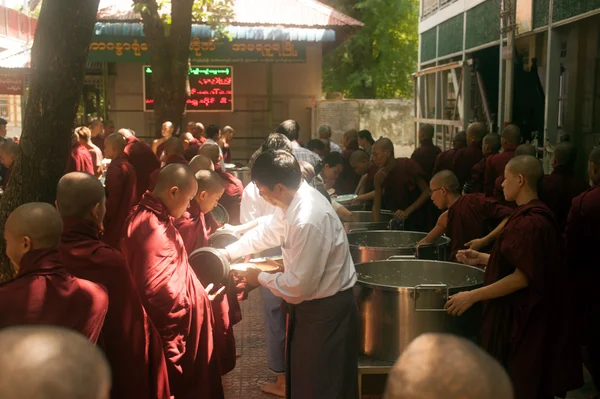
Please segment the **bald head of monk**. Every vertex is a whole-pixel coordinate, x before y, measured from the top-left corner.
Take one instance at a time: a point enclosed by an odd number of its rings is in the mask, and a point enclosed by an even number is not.
[[[475,345],[464,339],[456,336],[444,334],[423,334],[414,340],[404,351],[389,374],[384,399],[430,399],[434,398],[455,399],[513,399],[513,390],[509,377],[500,364],[494,359]]]
[[[351,166],[357,174],[362,176],[368,172],[371,166],[369,154],[362,150],[358,150],[353,152],[350,157],[349,161]]]
[[[221,177],[216,172],[208,170],[200,170],[195,175],[196,181],[198,185],[198,191],[195,197],[195,200],[203,213],[207,213],[211,211],[216,207],[219,200],[224,192],[224,183]]]
[[[184,147],[182,142],[179,138],[175,137],[171,137],[164,142],[164,162],[170,157],[178,155],[182,155],[184,151]]]
[[[10,139],[3,142],[0,146],[0,162],[7,168],[12,168],[16,159],[19,149],[19,145]]]
[[[501,147],[501,140],[500,135],[494,133],[490,133],[485,136],[483,140],[483,145],[482,150],[485,157],[489,155],[498,153]]]
[[[196,123],[194,128],[192,132],[195,138],[200,140],[200,138],[205,136],[205,129],[203,124],[199,122],[197,123]]]
[[[190,201],[196,196],[198,186],[194,175],[191,170],[187,165],[179,164],[171,164],[164,167],[160,172],[158,176],[156,185],[152,193],[161,200],[167,209],[170,216],[177,219],[182,216],[189,206]]]
[[[575,146],[567,142],[559,143],[556,147],[555,146],[552,160],[552,164],[553,168],[560,166],[567,168],[572,168],[574,167],[577,155],[577,150]]]
[[[125,137],[118,133],[114,133],[106,137],[104,145],[105,145],[104,153],[106,158],[111,159],[115,159],[123,154],[125,149],[126,143]]]
[[[504,149],[516,148],[520,144],[521,140],[520,128],[514,124],[510,124],[502,130],[501,139],[501,144]]]
[[[461,189],[459,181],[455,174],[451,171],[447,170],[443,170],[432,177],[430,184],[431,198],[435,205],[441,210],[447,209],[449,206],[457,200],[461,193]]]
[[[591,181],[595,184],[600,184],[600,146],[593,149],[590,154],[588,164],[588,173]]]
[[[60,215],[54,207],[46,203],[34,202],[22,205],[15,209],[9,216],[6,222],[5,227],[6,252],[17,272],[23,256],[33,250],[52,248],[56,248],[60,241],[63,228],[63,223]]]
[[[218,144],[214,143],[204,143],[200,148],[198,151],[198,155],[203,155],[207,157],[215,164],[219,163],[221,161],[221,157],[220,150]]]
[[[345,148],[347,148],[352,145],[351,143],[355,142],[357,147],[358,145],[358,131],[355,129],[350,129],[345,132],[343,136],[343,143]]]
[[[123,128],[121,129],[119,129],[117,133],[121,135],[126,139],[127,139],[130,137],[135,136],[135,134],[131,129]]]
[[[83,336],[71,330],[49,326],[20,326],[3,329],[0,334],[0,398],[71,399],[110,399],[111,373],[109,365],[101,350]]]
[[[469,125],[467,129],[467,140],[468,146],[476,142],[481,142],[485,136],[487,134],[488,130],[485,124],[481,122],[476,122]]]
[[[535,157],[537,156],[537,149],[532,145],[528,143],[523,144],[519,145],[515,151],[515,156],[525,155],[529,155]]]
[[[190,161],[189,166],[192,171],[192,173],[196,174],[199,171],[203,170],[207,170],[214,171],[214,165],[212,161],[207,157],[203,155],[197,155]]]
[[[527,203],[534,199],[538,198],[537,193],[539,184],[544,174],[541,162],[535,157],[528,155],[523,155],[512,158],[505,167],[504,180],[502,186],[506,201],[515,201],[519,206]]]
[[[390,163],[394,162],[395,157],[394,154],[394,146],[391,140],[387,138],[381,138],[375,142],[372,148],[372,159],[376,166],[380,168],[390,164]]]
[[[418,139],[420,143],[427,140],[432,140],[435,132],[433,126],[429,125],[430,124],[425,124],[420,127],[418,133]]]
[[[190,144],[194,139],[194,137],[192,133],[188,132],[185,133],[180,136],[181,143],[182,141],[183,148],[187,150],[189,148]]]
[[[57,188],[57,195],[55,204],[63,219],[89,220],[97,226],[101,226],[106,212],[105,200],[106,200],[104,188],[98,179],[88,173],[78,172],[72,172],[63,176],[59,181]]]
[[[453,148],[456,149],[465,148],[467,145],[467,138],[466,131],[460,131],[454,135],[453,142]]]
[[[161,133],[162,137],[166,138],[170,138],[173,135],[174,127],[173,123],[169,121],[162,123]]]

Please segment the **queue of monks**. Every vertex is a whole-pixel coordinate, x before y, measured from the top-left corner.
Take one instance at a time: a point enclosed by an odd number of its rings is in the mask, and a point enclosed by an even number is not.
[[[435,131],[429,124],[419,127],[419,145],[410,158],[396,157],[391,139],[374,139],[368,130],[344,132],[342,147],[333,142],[331,128],[325,124],[318,129],[319,138],[300,144],[300,125],[292,120],[283,121],[250,158],[252,182],[246,186],[223,167],[232,160],[229,144],[235,133],[232,128],[191,122],[176,136],[172,122],[164,122],[160,137],[149,145],[137,138],[134,131],[98,121],[75,129],[66,173],[58,183],[55,204],[27,203],[12,212],[4,227],[4,239],[17,277],[0,285],[0,348],[14,347],[18,336],[25,342],[43,342],[60,353],[69,340],[81,350],[70,353],[70,361],[57,361],[57,370],[73,370],[73,362],[97,359],[78,380],[90,386],[89,398],[225,398],[221,377],[235,368],[237,355],[233,327],[242,320],[240,304],[255,287],[262,287],[268,367],[276,377],[261,390],[277,396],[298,399],[358,398],[359,315],[352,290],[357,278],[342,222],[353,216],[335,197],[356,193],[355,203],[371,208],[375,222],[383,209],[394,212],[394,228],[428,233],[418,246],[428,245],[444,235],[451,239],[449,261],[485,268],[485,282],[481,288],[452,295],[445,304],[449,314],[459,316],[476,303],[483,302],[481,349],[458,337],[426,334],[413,342],[397,362],[388,380],[386,398],[497,398],[538,399],[562,396],[582,385],[582,362],[600,388],[600,297],[595,288],[594,247],[600,235],[600,147],[588,154],[589,183],[575,175],[577,149],[566,141],[553,147],[552,173],[545,175],[535,147],[522,141],[518,126],[509,125],[499,134],[491,134],[483,123],[475,123],[453,137],[453,148],[443,152],[433,142]],[[224,227],[243,236],[218,253],[232,263],[255,254],[282,253],[285,266],[273,275],[251,267],[242,275],[231,274],[221,285],[203,285],[190,265],[189,254],[207,245],[211,234]],[[32,397],[51,382],[29,348],[16,355],[34,359],[15,366],[0,352],[0,397]],[[10,190],[10,174],[20,146],[10,139],[0,144],[3,190]],[[3,373],[14,366],[41,375],[36,383],[16,384],[18,372]],[[229,213],[229,224],[220,226],[210,213],[219,203]],[[81,333],[102,352],[95,353],[66,330]],[[75,397],[76,383],[71,394],[65,384],[52,398]],[[416,373],[414,368],[425,356],[432,359]],[[481,379],[481,384],[465,383],[468,378]],[[31,331],[30,325],[54,326]]]

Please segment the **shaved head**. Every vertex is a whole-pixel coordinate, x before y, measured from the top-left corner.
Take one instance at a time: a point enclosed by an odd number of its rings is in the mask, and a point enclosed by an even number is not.
[[[32,202],[20,206],[11,213],[5,225],[5,230],[10,233],[15,237],[29,237],[32,249],[56,248],[60,241],[63,230],[63,223],[60,215],[56,209],[48,203]]]
[[[160,172],[158,176],[156,185],[152,193],[161,200],[165,205],[170,216],[176,219],[180,218],[187,209],[191,201],[197,193],[197,183],[194,174],[188,166],[183,164],[171,164],[164,167]]]
[[[459,181],[455,174],[451,171],[447,170],[444,170],[434,175],[430,183],[431,187],[435,186],[435,189],[444,188],[448,191],[455,194],[460,194],[462,190],[461,189]]]
[[[600,167],[600,145],[599,147],[595,147],[591,152],[589,158],[589,162],[599,167]]]
[[[358,150],[353,152],[350,157],[350,163],[358,163],[369,162],[370,158],[367,152]]]
[[[92,210],[96,205],[101,203],[105,198],[105,189],[97,178],[87,173],[79,172],[72,172],[63,176],[59,181],[57,189],[57,196],[56,203],[60,214],[63,218],[70,217],[81,219],[85,218]]]
[[[477,122],[470,124],[467,129],[467,137],[475,141],[479,141],[483,140],[483,139],[487,133],[487,128],[485,124],[481,122]]]
[[[358,141],[358,131],[354,129],[350,129],[352,130],[349,130],[344,133],[344,137],[345,137],[350,141]]]
[[[404,351],[390,372],[384,399],[431,399],[435,398],[452,399],[513,399],[513,390],[509,377],[501,365],[489,355],[472,343],[462,338],[446,334],[423,334],[414,340]]]
[[[190,141],[192,141],[194,138],[193,134],[189,132],[187,132],[182,135],[181,134],[181,139],[185,141],[185,140]]]
[[[119,152],[117,153],[121,153],[125,150],[126,142],[122,134],[116,133],[114,133],[110,135],[105,139],[105,143],[106,143],[113,146]]]
[[[433,139],[435,131],[434,130],[433,126],[429,125],[430,124],[425,124],[420,127],[419,132],[419,136],[420,140],[429,140]]]
[[[169,189],[173,187],[177,187],[182,190],[186,189],[194,184],[194,175],[189,167],[183,164],[170,164],[161,169],[160,173],[158,175],[157,181],[154,192],[161,192]]]
[[[513,158],[509,161],[505,169],[514,176],[522,175],[526,180],[529,187],[536,191],[539,183],[544,175],[543,169],[540,161],[534,157],[529,155],[521,155]]]
[[[179,138],[175,137],[171,137],[164,142],[164,148],[165,156],[167,157],[179,154],[183,154],[184,150],[182,141]]]
[[[124,128],[120,129],[119,129],[117,133],[120,134],[126,139],[132,136],[136,136],[135,135],[132,130]]]
[[[5,328],[0,333],[0,397],[5,398],[58,399],[109,399],[111,383],[111,373],[109,365],[101,350],[83,336],[71,330],[48,326],[22,326]]]
[[[383,137],[379,139],[374,143],[374,146],[376,146],[382,150],[386,151],[390,151],[393,156],[394,152],[394,146],[391,140],[387,138]]]
[[[576,160],[577,150],[575,146],[567,142],[564,142],[557,145],[554,149],[553,155],[555,160],[556,166],[569,166],[569,167],[574,165]]]
[[[467,146],[467,135],[465,131],[460,131],[454,136],[453,141],[453,148],[463,148]]]
[[[494,133],[490,133],[485,136],[483,140],[484,143],[488,148],[491,153],[498,153],[501,147],[501,140],[499,135]]]
[[[516,157],[517,156],[524,155],[529,155],[535,157],[537,156],[537,150],[533,145],[526,143],[527,144],[522,144],[518,146],[515,152]]]
[[[197,155],[190,161],[189,166],[193,173],[195,174],[200,171],[205,170],[215,171],[214,170],[214,165],[212,161],[207,157],[203,155]]]
[[[513,124],[509,125],[502,131],[501,138],[503,141],[503,147],[505,144],[512,145],[519,145],[521,140],[521,136],[519,127]]]
[[[198,152],[198,155],[203,155],[209,158],[215,164],[220,162],[220,150],[218,144],[212,143],[204,143],[200,148]]]
[[[222,178],[216,172],[209,170],[199,170],[195,175],[196,180],[198,185],[198,192],[204,191],[214,193],[222,191],[224,188],[224,183]]]

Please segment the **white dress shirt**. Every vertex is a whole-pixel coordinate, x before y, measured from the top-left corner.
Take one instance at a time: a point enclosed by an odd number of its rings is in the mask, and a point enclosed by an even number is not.
[[[315,153],[305,148],[301,147],[297,140],[290,143],[292,147],[292,152],[298,161],[302,161],[310,163],[314,168],[321,162],[321,158]]]
[[[333,152],[337,152],[341,153],[342,151],[340,146],[339,146],[335,143],[331,141],[329,142],[330,146],[330,151]]]
[[[245,255],[260,252],[270,248],[281,246],[285,271],[273,274],[261,273],[258,278],[260,284],[270,289],[273,294],[281,297],[289,303],[296,304],[309,300],[324,298],[332,296],[339,292],[352,288],[356,281],[356,272],[350,255],[348,241],[341,221],[326,198],[307,183],[303,182],[285,213],[278,207],[271,220],[246,233],[239,241],[226,248],[231,258],[239,258]]]
[[[259,191],[254,182],[250,182],[245,188],[242,195],[240,211],[240,218],[242,225],[264,216],[273,215],[278,208],[275,206],[269,203],[260,196]]]

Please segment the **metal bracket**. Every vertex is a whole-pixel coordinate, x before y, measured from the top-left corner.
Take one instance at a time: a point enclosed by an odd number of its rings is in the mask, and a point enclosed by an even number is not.
[[[415,255],[393,255],[386,259],[389,260],[414,260],[416,259]]]
[[[415,302],[415,311],[420,312],[446,312],[446,309],[443,308],[439,309],[423,309],[418,307],[417,302],[419,295],[419,289],[445,289],[446,293],[445,294],[446,301],[449,297],[449,287],[445,284],[419,284],[414,287],[410,297],[413,298]]]

